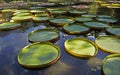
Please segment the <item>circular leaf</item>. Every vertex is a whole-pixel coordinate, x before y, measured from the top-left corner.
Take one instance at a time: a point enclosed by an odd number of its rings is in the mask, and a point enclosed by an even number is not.
[[[118,21],[117,19],[107,18],[97,18],[98,21],[106,22],[110,23],[114,23]]]
[[[72,24],[70,25],[64,25],[63,28],[67,33],[72,34],[80,34],[87,33],[89,30],[90,29],[86,27],[79,24]]]
[[[98,46],[98,47],[107,52],[112,53],[120,53],[120,38],[119,37],[111,36],[99,36],[95,41]]]
[[[0,30],[10,30],[15,29],[21,27],[21,24],[13,22],[8,22],[0,24]]]
[[[89,27],[91,28],[100,29],[108,27],[108,25],[104,23],[98,22],[85,22],[84,24]]]
[[[77,17],[74,19],[78,22],[83,22],[92,21],[94,19],[82,17]]]
[[[120,73],[119,69],[120,71],[120,54],[112,54],[110,55],[109,55],[104,59],[103,64],[103,71],[105,75],[119,75]]]
[[[52,24],[56,26],[64,26],[66,24],[70,24],[74,23],[74,20],[73,20],[69,18],[59,18],[55,19],[49,20],[51,24]]]
[[[25,47],[19,52],[18,56],[18,60],[19,64],[27,68],[34,68],[45,67],[54,63],[60,58],[60,49],[56,46],[52,45],[54,44],[48,43],[34,43]]]
[[[74,39],[69,39],[65,41],[64,46],[65,46],[65,50],[70,54],[77,57],[82,57],[89,58],[96,55],[96,54],[98,50],[97,46],[91,41],[83,38],[72,38]]]
[[[33,31],[32,32],[28,34],[28,37],[29,41],[34,42],[49,42],[47,41],[53,42],[57,40],[58,40],[59,36],[59,33],[56,31],[52,29],[41,29]]]
[[[120,28],[115,28],[117,27],[113,28],[110,28],[106,29],[108,33],[118,36],[120,36]]]
[[[49,20],[49,17],[33,17],[33,20],[37,22],[45,22]]]

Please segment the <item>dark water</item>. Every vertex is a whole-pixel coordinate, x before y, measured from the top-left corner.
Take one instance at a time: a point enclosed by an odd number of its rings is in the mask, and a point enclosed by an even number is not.
[[[103,75],[102,70],[102,60],[109,54],[104,52],[100,50],[99,50],[97,55],[96,56],[89,59],[83,59],[74,57],[70,55],[66,52],[65,53],[64,46],[64,41],[70,38],[79,37],[83,37],[91,40],[94,41],[96,37],[101,35],[105,35],[107,34],[103,31],[97,31],[95,30],[90,33],[83,35],[69,35],[61,31],[62,30],[58,28],[58,29],[60,32],[60,36],[59,41],[56,42],[55,44],[56,44],[60,47],[61,51],[61,56],[60,60],[56,63],[46,68],[34,70],[24,68],[19,65],[17,61],[17,55],[20,50],[27,45],[30,44],[27,37],[27,34],[33,30],[45,28],[47,27],[54,28],[53,26],[50,26],[46,23],[39,23],[27,22],[22,24],[26,25],[21,28],[9,31],[0,31],[0,75]],[[114,14],[113,15],[118,18],[119,12],[118,10],[114,10]],[[108,11],[107,11],[104,13],[110,14],[112,14]],[[100,14],[100,10],[105,10],[100,8],[98,14]]]

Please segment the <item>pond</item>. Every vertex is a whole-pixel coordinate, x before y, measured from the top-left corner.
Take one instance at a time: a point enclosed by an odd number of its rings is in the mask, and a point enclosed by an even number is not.
[[[110,54],[99,49],[97,55],[93,57],[87,59],[76,57],[73,56],[66,52],[64,46],[64,42],[69,39],[77,37],[85,38],[91,40],[91,41],[95,41],[96,37],[104,35],[108,35],[104,29],[101,30],[93,29],[89,33],[85,34],[81,34],[75,35],[69,34],[63,31],[62,27],[57,27],[53,25],[49,25],[51,24],[48,22],[41,22],[29,21],[25,22],[21,22],[23,26],[17,29],[4,31],[0,31],[0,69],[0,74],[3,75],[104,75],[102,69],[103,59]],[[45,68],[35,69],[28,69],[23,67],[18,64],[17,57],[18,54],[21,49],[31,43],[28,39],[28,35],[31,31],[39,29],[43,29],[46,28],[55,29],[59,31],[60,35],[59,39],[56,43],[55,41],[54,44],[59,46],[60,48],[61,54],[61,58],[54,64]],[[89,10],[87,9],[84,11],[88,10],[88,14],[99,15],[109,15],[114,17],[118,19],[119,20],[120,18],[120,14],[119,16],[120,10],[120,9],[111,9],[105,8],[98,7],[94,8],[90,8]],[[11,18],[11,13],[9,13],[5,14],[1,13],[1,18],[5,18],[5,21],[9,21]],[[110,25],[115,26],[113,25],[118,26],[120,25],[119,21],[117,23],[113,23]],[[74,15],[70,15],[69,17],[74,17]],[[66,9],[70,8],[72,7],[66,7]],[[93,7],[95,6],[90,6]],[[56,18],[56,15],[55,16]]]

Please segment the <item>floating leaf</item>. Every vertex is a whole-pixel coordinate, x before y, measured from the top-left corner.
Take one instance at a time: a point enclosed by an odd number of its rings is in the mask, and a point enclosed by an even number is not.
[[[28,34],[28,37],[29,41],[34,42],[45,42],[48,41],[46,42],[51,41],[52,42],[57,40],[59,37],[59,33],[56,31],[52,29],[40,29],[38,30],[32,31],[32,32]]]
[[[110,53],[120,53],[120,38],[119,37],[111,36],[100,36],[95,40],[96,44],[100,47],[98,48],[102,48],[100,49]]]
[[[89,58],[96,55],[98,50],[97,46],[91,41],[83,38],[72,38],[74,39],[69,39],[65,41],[64,46],[65,46],[65,50],[70,54],[77,57],[82,57]]]
[[[89,28],[81,25],[79,24],[71,24],[69,25],[64,25],[63,28],[67,33],[72,34],[80,34],[87,33],[89,30]]]
[[[54,63],[60,58],[60,49],[56,46],[50,43],[34,43],[25,47],[19,52],[18,56],[18,60],[19,64],[27,68],[34,68],[45,67]]]
[[[109,55],[104,59],[103,64],[103,71],[105,75],[119,75],[120,73],[120,54],[112,54],[110,55]]]

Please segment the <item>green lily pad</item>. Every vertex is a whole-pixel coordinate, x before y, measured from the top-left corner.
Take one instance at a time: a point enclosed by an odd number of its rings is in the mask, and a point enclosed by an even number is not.
[[[120,38],[119,37],[111,36],[99,36],[95,41],[99,48],[101,48],[101,50],[111,53],[120,53]]]
[[[60,10],[55,10],[49,11],[50,13],[54,15],[61,14],[66,14],[68,12],[66,10],[62,10],[58,9]]]
[[[55,25],[56,26],[64,26],[66,24],[70,24],[74,23],[74,20],[69,18],[57,18],[55,19],[49,20],[51,24]]]
[[[50,43],[34,43],[32,44],[27,46],[22,49],[19,53],[17,58],[20,65],[21,65],[27,68],[37,68],[44,67],[54,64],[56,61],[57,63],[57,61],[60,57],[60,49],[56,46]]]
[[[74,19],[78,22],[83,22],[92,21],[94,19],[82,17],[77,17]]]
[[[46,13],[41,13],[39,14],[35,14],[36,17],[45,17],[43,16],[47,17],[50,15]]]
[[[110,28],[106,29],[107,32],[114,35],[119,36],[120,36],[120,27],[118,28],[114,27],[116,28]]]
[[[75,15],[80,15],[88,13],[85,11],[74,10],[70,10],[69,13]]]
[[[33,17],[33,20],[37,22],[45,22],[49,20],[49,17]]]
[[[59,10],[59,8],[47,8],[47,11],[50,11]]]
[[[45,13],[45,10],[32,10],[29,12],[34,13]]]
[[[28,34],[28,37],[29,41],[34,42],[49,42],[47,41],[52,42],[57,41],[59,37],[59,32],[55,31],[57,30],[49,29],[41,29],[33,31],[32,32]]]
[[[106,7],[110,5],[110,3],[100,3],[101,8],[102,7]]]
[[[90,29],[86,27],[79,24],[72,24],[70,25],[64,25],[63,28],[67,33],[72,34],[80,34],[87,33],[89,30]]]
[[[107,15],[98,15],[99,18],[111,18],[111,16]]]
[[[2,10],[3,13],[7,13],[14,12],[18,9],[6,9]]]
[[[97,18],[98,21],[106,22],[110,23],[114,23],[118,21],[117,19],[107,18]]]
[[[106,7],[110,8],[120,8],[120,6],[116,6],[110,5]]]
[[[112,55],[108,55],[108,56],[104,58],[103,65],[103,71],[105,75],[119,75],[120,73],[120,54],[110,54]]]
[[[112,6],[115,6],[120,7],[120,3],[112,3]]]
[[[104,23],[98,22],[85,22],[84,24],[89,27],[92,28],[96,29],[100,29],[108,27],[108,25]]]
[[[96,15],[90,14],[85,14],[81,16],[83,17],[94,18],[96,17]]]
[[[15,29],[21,27],[21,24],[13,22],[8,22],[0,24],[0,30],[10,30]]]
[[[20,16],[31,15],[30,13],[26,12],[16,12],[12,15],[17,16],[15,15]]]
[[[17,21],[28,21],[32,20],[32,17],[34,16],[30,15],[24,15],[26,16],[23,15],[21,16],[16,16],[12,17],[12,20]]]
[[[98,50],[97,46],[91,41],[83,38],[74,38],[66,40],[64,44],[65,48],[66,51],[70,54],[77,57],[82,57],[89,58],[96,55]]]
[[[17,10],[14,12],[22,12],[20,13],[25,12],[31,12],[28,10]]]

